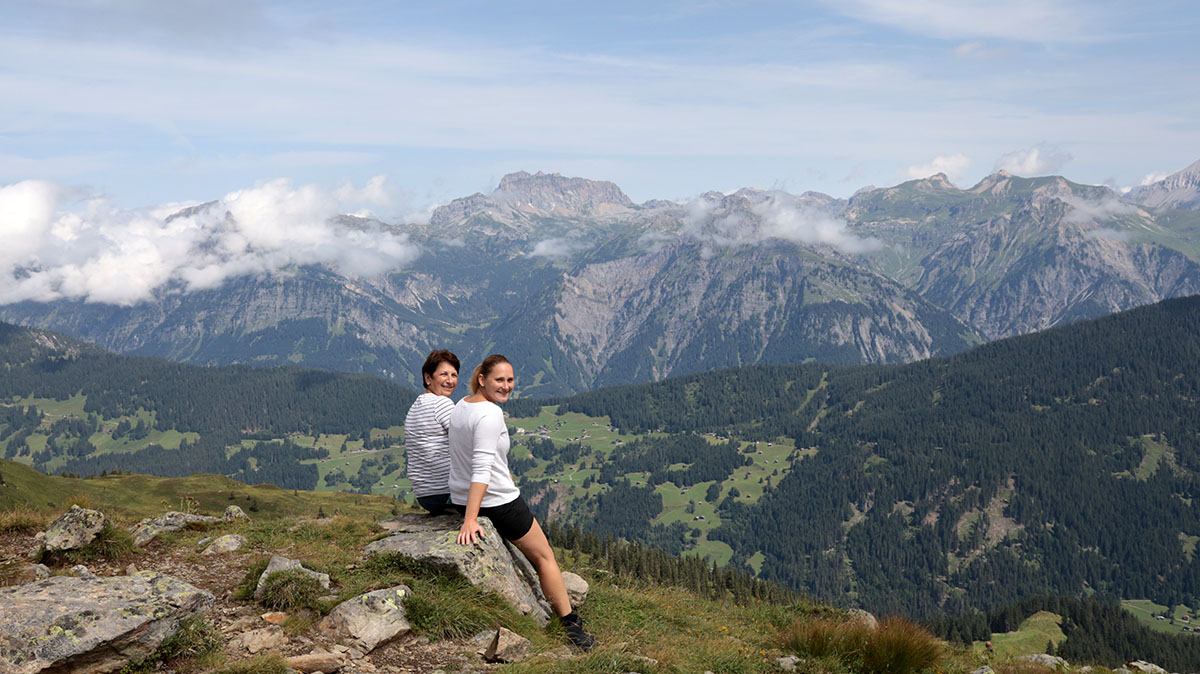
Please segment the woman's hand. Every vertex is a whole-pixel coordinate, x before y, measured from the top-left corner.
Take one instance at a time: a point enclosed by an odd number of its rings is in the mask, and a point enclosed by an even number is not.
[[[457,542],[461,545],[468,545],[477,542],[478,538],[483,536],[483,532],[482,528],[477,521],[473,520],[464,520],[457,537]]]

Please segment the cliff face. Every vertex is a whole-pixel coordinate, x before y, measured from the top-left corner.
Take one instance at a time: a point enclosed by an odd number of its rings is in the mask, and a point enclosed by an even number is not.
[[[1057,177],[1021,178],[1000,172],[962,190],[940,175],[891,187],[862,189],[847,201],[816,193],[798,195],[749,189],[726,195],[712,191],[686,204],[658,201],[635,204],[611,182],[523,172],[506,176],[492,194],[466,196],[436,210],[430,225],[396,226],[424,251],[414,263],[378,278],[352,279],[318,266],[237,278],[215,289],[187,293],[167,287],[153,300],[129,308],[73,302],[0,306],[0,319],[64,332],[116,350],[198,363],[298,364],[378,374],[412,384],[416,367],[430,349],[450,347],[468,363],[496,350],[522,359],[524,393],[551,394],[754,362],[903,362],[960,350],[977,339],[1015,335],[1200,290],[1198,226],[1187,211],[1158,212],[1123,201],[1106,187],[1084,186]]]
[[[1195,210],[1200,209],[1200,160],[1186,168],[1169,176],[1162,180],[1131,190],[1127,196],[1130,201],[1154,208]]]
[[[1200,292],[1200,265],[1187,255],[1195,250],[1152,213],[1122,200],[1105,187],[1077,185],[1059,177],[1025,179],[998,172],[965,191],[933,179],[857,194],[846,211],[854,229],[888,241],[892,248],[887,255],[865,256],[861,262],[887,273],[991,339],[1023,334],[1082,318],[1094,317],[1168,298]]]

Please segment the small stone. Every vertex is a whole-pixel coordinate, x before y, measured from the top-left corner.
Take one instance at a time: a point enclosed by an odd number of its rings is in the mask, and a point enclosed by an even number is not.
[[[565,583],[571,605],[573,608],[577,608],[585,602],[589,591],[589,584],[580,576],[572,572],[567,571],[562,573],[563,579]]]
[[[282,629],[274,624],[270,626],[242,633],[232,638],[228,643],[229,648],[236,650],[243,650],[252,655],[265,651],[276,649],[287,643],[287,638]]]
[[[131,576],[136,574],[140,571],[134,563],[130,563],[125,569],[125,575]]]
[[[266,622],[270,624],[277,625],[283,624],[287,620],[288,616],[287,613],[276,611],[262,614],[260,617]]]
[[[338,654],[318,651],[310,654],[289,657],[285,659],[286,665],[302,674],[316,674],[320,672],[331,674],[342,668],[342,659]]]
[[[776,662],[783,671],[791,672],[796,671],[797,664],[799,663],[800,658],[794,655],[776,658]]]
[[[473,637],[471,641],[476,648],[476,652],[487,662],[496,662],[511,663],[518,662],[528,657],[530,646],[529,640],[501,626],[498,630],[488,630]]]
[[[208,555],[228,553],[236,551],[247,545],[248,541],[243,536],[236,534],[232,534],[222,536],[214,540],[201,554]]]
[[[222,518],[225,522],[229,522],[237,520],[249,520],[251,519],[238,505],[229,505],[225,510]]]
[[[70,570],[71,575],[82,578],[96,578],[95,574],[87,567],[83,565],[75,565]]]
[[[859,623],[874,631],[878,629],[878,620],[874,615],[867,611],[857,608],[847,610],[847,617],[849,621]]]
[[[317,579],[323,589],[330,590],[330,578],[328,574],[319,573],[303,567],[300,561],[286,558],[275,554],[270,560],[268,566],[259,578],[257,586],[253,596],[256,600],[261,599],[266,585],[266,579],[273,573],[290,570],[299,570]]]
[[[205,537],[196,542],[195,547],[202,547],[206,545],[212,541],[212,537]]]

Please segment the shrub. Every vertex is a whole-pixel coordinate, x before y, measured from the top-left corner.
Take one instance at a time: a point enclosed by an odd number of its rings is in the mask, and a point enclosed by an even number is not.
[[[923,628],[909,621],[898,618],[890,618],[882,621],[870,640],[863,654],[863,670],[868,674],[912,674],[931,667],[945,656],[945,648],[942,642]]]
[[[405,600],[406,617],[415,631],[430,638],[442,638],[455,639],[469,637],[500,622],[512,627],[507,603],[495,595],[481,591],[464,580],[448,578],[436,584],[436,590],[432,592],[416,592]]]
[[[847,663],[860,661],[863,653],[874,633],[869,626],[857,621],[847,621],[831,618],[800,619],[783,633],[782,647],[801,656],[819,659],[834,658]]]
[[[895,618],[884,619],[875,630],[860,622],[827,618],[799,619],[781,635],[781,647],[803,657],[840,663],[845,668],[864,674],[912,674],[929,668],[940,662],[947,655],[944,644],[923,628],[906,620]]]
[[[48,526],[48,518],[34,510],[26,507],[21,507],[0,512],[0,533],[15,532],[33,532],[43,530]]]
[[[232,596],[235,599],[246,601],[252,600],[254,593],[257,588],[258,580],[266,570],[269,564],[269,558],[261,558],[250,565],[247,569],[242,579],[233,591]]]
[[[242,661],[218,670],[213,674],[285,674],[291,671],[282,657],[278,654],[259,655],[251,659]]]
[[[324,593],[324,589],[316,578],[298,568],[270,573],[265,580],[260,603],[267,608],[284,611],[299,608],[319,609],[318,600]]]

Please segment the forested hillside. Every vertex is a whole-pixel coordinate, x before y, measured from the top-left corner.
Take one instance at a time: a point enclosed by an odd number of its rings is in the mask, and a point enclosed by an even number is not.
[[[283,487],[312,489],[317,486],[318,467],[302,460],[320,458],[326,450],[298,445],[288,438],[293,434],[358,434],[400,425],[415,393],[380,378],[295,368],[260,369],[242,366],[211,368],[184,365],[151,358],[114,355],[61,336],[0,324],[0,361],[6,364],[0,383],[0,399],[10,404],[0,406],[0,446],[6,459],[23,459],[39,469],[87,475],[120,470],[176,477],[201,472],[226,474],[250,483],[271,482]],[[81,416],[65,416],[50,423],[35,406],[10,403],[25,399],[67,400],[82,398]],[[153,432],[172,431],[175,447],[150,444],[137,449],[128,441],[143,439]],[[28,442],[37,433],[37,450]]]
[[[962,354],[903,366],[753,366],[597,391],[540,404],[519,398],[507,407],[514,444],[512,466],[534,509],[545,519],[678,552],[693,551],[816,596],[881,611],[920,615],[990,609],[1035,595],[1147,598],[1166,605],[1193,604],[1200,595],[1200,568],[1193,552],[1200,537],[1200,504],[1194,501],[1200,469],[1200,298],[1192,297],[990,344]],[[287,487],[403,493],[400,425],[413,393],[382,380],[297,369],[195,368],[146,359],[113,356],[49,334],[7,327],[0,335],[7,376],[0,383],[0,445],[5,455],[52,472],[92,474],[115,470],[178,475],[204,470]]]
[[[987,345],[957,356],[892,367],[757,366],[581,394],[563,402],[563,409],[595,416],[608,415],[614,425],[632,431],[732,433],[747,439],[790,438],[796,447],[792,468],[757,500],[724,497],[716,511],[722,523],[706,536],[729,544],[736,560],[757,565],[763,576],[823,597],[862,603],[877,610],[921,614],[993,607],[1038,594],[1150,597],[1170,605],[1200,594],[1200,563],[1194,559],[1196,536],[1200,534],[1200,503],[1195,502],[1200,466],[1200,297],[1192,297]],[[672,477],[651,471],[647,483]]]

